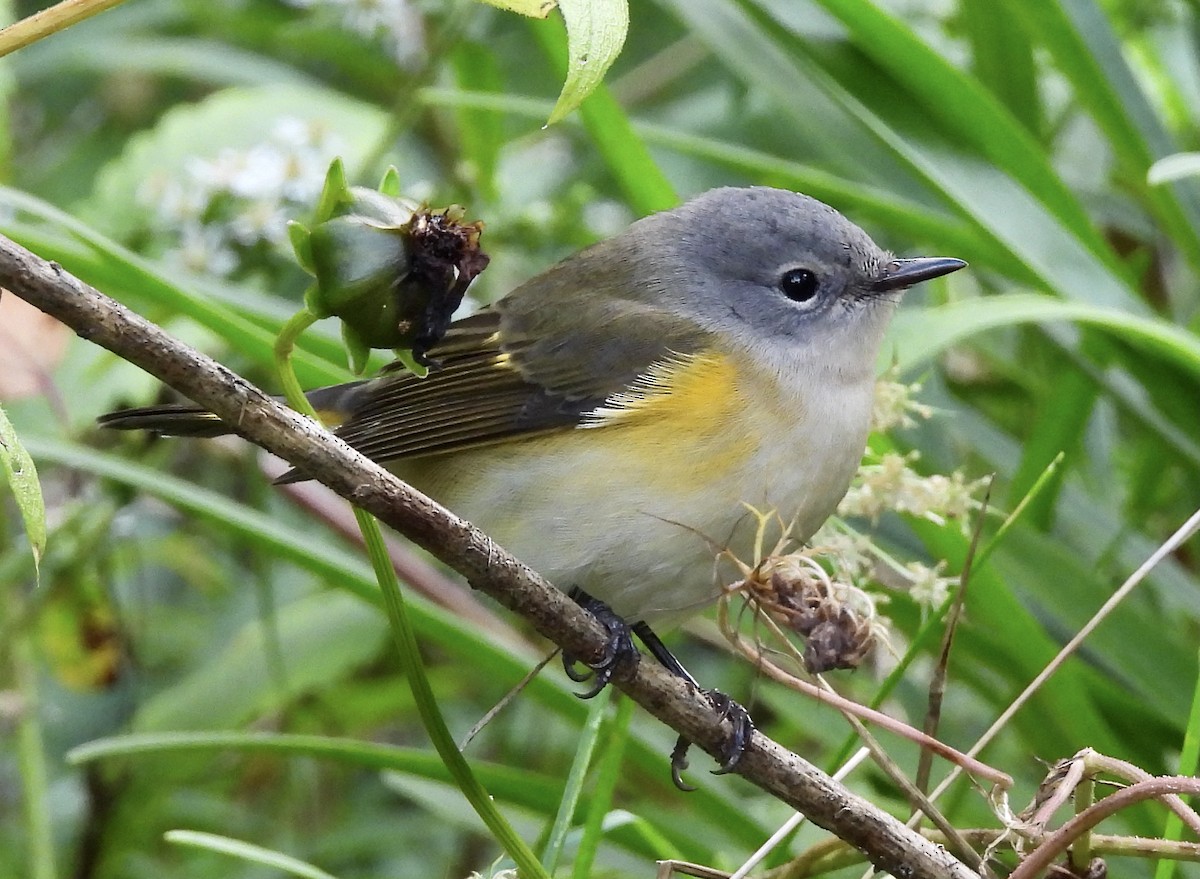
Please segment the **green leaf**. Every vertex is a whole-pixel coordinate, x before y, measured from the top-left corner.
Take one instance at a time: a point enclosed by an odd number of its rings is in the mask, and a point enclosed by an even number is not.
[[[1139,184],[1155,159],[1173,153],[1177,149],[1126,60],[1124,47],[1102,5],[1092,0],[1046,0],[1032,4],[1023,0],[1000,0],[1008,12],[1023,23],[1031,38],[1040,41],[1051,54],[1053,62],[1074,87],[1074,94],[1102,130],[1128,182]],[[1143,193],[1162,226],[1194,267],[1200,265],[1200,200],[1183,188],[1147,188]]]
[[[384,195],[393,198],[397,198],[401,195],[402,181],[398,170],[394,165],[389,165],[382,177],[377,190]]]
[[[37,472],[33,462],[4,411],[0,406],[0,463],[22,518],[36,568],[43,556],[46,543],[46,526],[45,507]]]
[[[1167,360],[1200,378],[1200,338],[1184,329],[1157,318],[1141,317],[1116,309],[1028,294],[1009,294],[1002,296],[961,301],[933,308],[901,310],[893,323],[890,335],[892,345],[885,345],[883,362],[890,362],[892,351],[896,352],[901,369],[908,369],[925,362],[970,336],[988,329],[1031,323],[1073,321],[1096,327],[1155,356]]]
[[[626,0],[561,0],[559,5],[567,28],[569,60],[566,81],[546,125],[557,123],[571,112],[600,85],[605,74],[621,51],[628,31],[629,17]]]
[[[179,681],[174,686],[144,701],[130,723],[138,731],[162,731],[174,729],[211,729],[244,723],[254,715],[277,708],[281,700],[330,684],[377,655],[385,643],[386,630],[379,614],[371,607],[344,593],[319,593],[280,607],[277,621],[280,640],[286,648],[286,692],[282,692],[270,672],[266,652],[268,635],[258,620],[249,623],[224,646],[218,657]],[[233,679],[239,683],[235,688],[228,685]]]
[[[1074,453],[1098,398],[1098,387],[1088,376],[1076,370],[1065,369],[1060,379],[1049,387],[1033,417],[1018,469],[1013,473],[1007,496],[1013,506],[1026,496],[1028,518],[1042,530],[1048,529],[1066,468],[1055,466],[1065,453]],[[1029,496],[1034,487],[1040,484],[1041,489],[1034,498]]]
[[[970,42],[973,59],[972,68],[976,78],[986,85],[1027,130],[1035,135],[1042,130],[1043,120],[1033,48],[1024,31],[994,0],[964,0],[960,7],[965,32]]]
[[[644,215],[674,207],[679,201],[674,189],[652,156],[623,109],[604,85],[600,83],[580,109],[585,127],[630,204],[639,214]],[[559,67],[566,67],[569,51],[565,45],[561,26],[555,21],[535,24],[534,31],[546,52]]]
[[[502,151],[506,145],[506,121],[503,114],[493,109],[465,107],[456,108],[455,117],[460,143],[461,158],[472,179],[489,199],[494,199],[497,193],[496,172]],[[494,47],[464,41],[454,48],[451,58],[456,81],[462,89],[479,92],[503,94],[506,84]]]
[[[992,94],[949,62],[902,21],[866,0],[819,0],[850,29],[856,45],[908,91],[947,134],[993,163],[1035,196],[1057,220],[1070,229],[1094,253],[1107,259],[1109,250],[1078,201],[1052,167],[1043,149]]]
[[[326,221],[339,212],[340,206],[351,200],[350,188],[346,177],[343,160],[339,157],[332,160],[327,170],[321,193],[314,209],[314,224]]]
[[[127,756],[162,755],[227,750],[245,754],[267,754],[281,758],[307,757],[369,769],[402,773],[433,781],[450,781],[450,774],[443,762],[428,750],[332,736],[263,732],[259,731],[243,732],[210,731],[130,734],[94,740],[73,748],[67,755],[68,762],[77,765],[99,760]],[[518,767],[479,760],[474,762],[475,768],[488,787],[503,801],[546,813],[553,813],[561,799],[562,783],[560,779],[534,773],[527,767]]]
[[[333,875],[312,865],[283,853],[229,837],[204,832],[184,830],[173,830],[163,834],[166,841],[228,855],[250,863],[257,864],[306,879],[337,879]]]

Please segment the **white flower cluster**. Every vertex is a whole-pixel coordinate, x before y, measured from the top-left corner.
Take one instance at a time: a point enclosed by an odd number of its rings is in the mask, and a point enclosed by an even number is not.
[[[918,403],[913,397],[921,391],[921,383],[906,384],[896,381],[897,370],[893,368],[877,381],[872,412],[872,429],[881,432],[885,432],[896,427],[907,428],[915,426],[918,419],[927,421],[933,414],[933,408],[925,404]]]
[[[371,39],[381,39],[396,62],[406,68],[418,67],[424,58],[424,27],[419,11],[411,0],[283,0],[290,6],[311,9],[322,7],[332,13],[342,28]]]
[[[157,219],[156,230],[178,243],[167,252],[190,270],[227,277],[240,267],[239,249],[262,244],[285,246],[288,218],[310,212],[321,192],[328,164],[346,148],[342,139],[325,125],[292,117],[279,118],[267,139],[244,149],[225,148],[213,159],[193,157],[179,176],[156,175],[148,178],[137,194],[140,202],[154,207]]]
[[[814,535],[807,553],[829,566],[833,579],[849,583],[878,582],[892,589],[906,591],[914,601],[925,607],[939,607],[958,582],[958,578],[945,576],[945,561],[939,561],[934,567],[915,561],[903,563],[887,554],[867,536],[839,520],[831,520]],[[886,595],[875,594],[876,604],[886,602]]]
[[[885,511],[893,511],[921,517],[940,525],[951,519],[960,519],[979,506],[973,495],[983,484],[983,480],[970,481],[959,471],[947,475],[936,474],[927,476],[918,473],[909,466],[920,458],[916,451],[905,454],[889,451],[873,462],[863,463],[854,482],[838,508],[838,515],[867,518],[874,524]]]

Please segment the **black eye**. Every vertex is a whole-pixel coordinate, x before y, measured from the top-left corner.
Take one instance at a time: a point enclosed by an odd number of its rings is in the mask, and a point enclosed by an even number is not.
[[[809,301],[817,294],[819,287],[818,277],[810,270],[801,268],[789,269],[782,276],[779,283],[780,291],[788,298],[796,302],[801,303]]]

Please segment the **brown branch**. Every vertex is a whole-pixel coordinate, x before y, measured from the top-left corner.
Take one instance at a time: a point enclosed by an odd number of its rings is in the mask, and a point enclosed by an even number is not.
[[[576,656],[599,657],[605,637],[603,629],[578,605],[471,525],[416,491],[308,419],[283,406],[223,366],[169,336],[159,328],[67,273],[59,264],[46,262],[0,235],[0,285],[71,327],[76,333],[140,367],[236,427],[246,438],[297,466],[464,574],[470,584],[526,618],[540,633]],[[878,868],[903,879],[978,879],[967,867],[887,813],[849,791],[803,759],[756,732],[735,771],[865,853]],[[711,754],[719,752],[730,731],[703,695],[652,662],[641,662],[630,679],[617,684],[646,710]]]

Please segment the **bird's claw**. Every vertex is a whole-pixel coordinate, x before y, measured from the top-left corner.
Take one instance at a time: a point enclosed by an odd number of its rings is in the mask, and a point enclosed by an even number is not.
[[[680,734],[670,756],[671,774],[672,780],[676,788],[684,792],[691,792],[698,789],[683,780],[682,774],[688,767],[687,753],[692,742]]]
[[[713,774],[725,774],[735,769],[745,752],[755,728],[748,711],[739,703],[717,690],[707,690],[705,694],[722,719],[731,722],[731,733],[720,754],[721,765],[715,770]]]
[[[563,653],[564,671],[571,680],[578,682],[593,680],[592,686],[584,692],[575,694],[582,699],[590,699],[602,691],[618,673],[636,664],[640,655],[633,642],[629,625],[603,602],[593,598],[577,588],[569,593],[570,597],[591,614],[609,633],[601,658],[594,662],[586,662],[568,652]]]
[[[730,720],[731,732],[718,757],[720,764],[713,774],[725,774],[735,769],[745,752],[755,728],[748,711],[739,703],[717,690],[704,690],[703,692],[722,720]],[[691,743],[686,737],[680,735],[671,754],[672,780],[677,788],[684,791],[691,791],[696,789],[682,780],[682,773],[688,766],[687,753]]]

